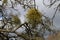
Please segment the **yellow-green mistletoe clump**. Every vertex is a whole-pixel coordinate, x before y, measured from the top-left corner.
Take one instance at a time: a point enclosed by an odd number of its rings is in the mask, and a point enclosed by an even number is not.
[[[12,21],[16,24],[20,24],[21,22],[18,16],[12,15],[11,14],[12,18]]]
[[[32,9],[29,9],[26,15],[26,16],[28,23],[29,23],[33,26],[31,27],[36,27],[37,24],[41,23],[42,19],[42,16],[41,11],[40,13],[37,9],[33,8],[30,8]]]

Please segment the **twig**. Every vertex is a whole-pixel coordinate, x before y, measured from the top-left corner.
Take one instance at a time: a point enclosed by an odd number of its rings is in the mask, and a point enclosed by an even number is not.
[[[52,18],[52,20],[55,18],[59,5],[58,5]]]
[[[46,4],[45,4],[44,0],[43,0],[43,4],[46,6],[47,6],[51,7],[54,3],[55,5],[56,0],[52,3],[48,5]],[[49,0],[51,1],[53,0]]]

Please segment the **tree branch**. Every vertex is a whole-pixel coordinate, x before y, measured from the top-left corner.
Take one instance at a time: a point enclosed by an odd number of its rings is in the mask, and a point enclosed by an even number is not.
[[[54,3],[55,5],[56,0],[52,3],[48,5],[46,4],[45,4],[44,0],[43,0],[43,4],[46,6],[47,6],[51,7]],[[53,0],[49,0],[51,1]]]

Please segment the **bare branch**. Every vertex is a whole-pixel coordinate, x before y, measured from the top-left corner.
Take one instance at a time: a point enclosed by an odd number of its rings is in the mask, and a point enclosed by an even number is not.
[[[55,12],[52,18],[52,21],[54,19],[57,11],[58,7],[57,7]]]
[[[53,0],[50,0],[50,3],[52,3],[48,5],[46,4],[45,4],[44,0],[43,0],[43,4],[46,6],[47,6],[51,7],[54,3],[55,5],[56,0],[53,2],[51,1]]]
[[[60,4],[59,4],[56,9],[54,14],[52,18],[52,20],[55,18],[58,8]]]
[[[20,2],[21,1],[16,0],[18,3],[24,6],[27,6],[28,8],[32,8],[28,5]]]

